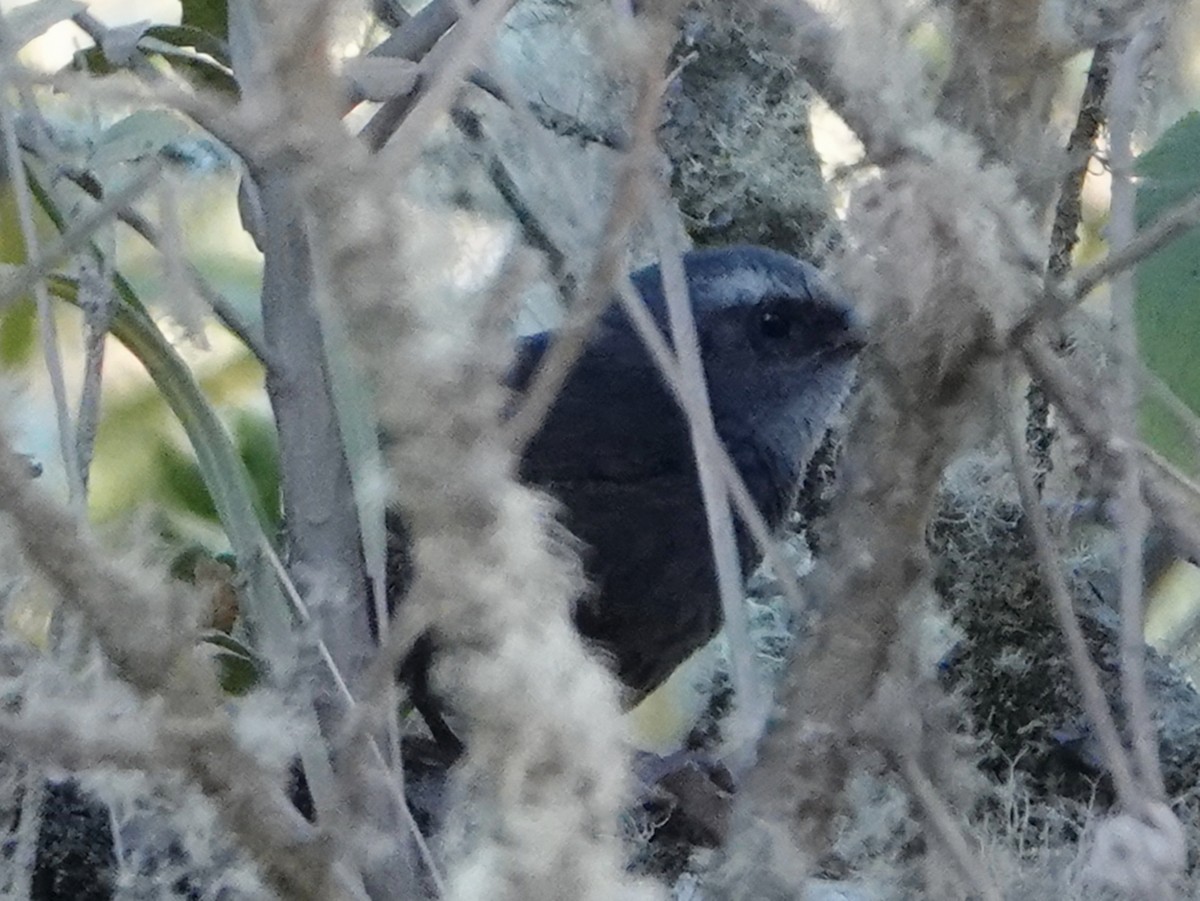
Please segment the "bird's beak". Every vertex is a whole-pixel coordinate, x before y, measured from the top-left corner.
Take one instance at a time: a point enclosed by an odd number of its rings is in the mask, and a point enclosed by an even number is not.
[[[844,316],[844,327],[840,332],[832,336],[829,342],[829,355],[848,360],[857,356],[869,343],[867,329],[861,318],[852,311],[847,311]]]

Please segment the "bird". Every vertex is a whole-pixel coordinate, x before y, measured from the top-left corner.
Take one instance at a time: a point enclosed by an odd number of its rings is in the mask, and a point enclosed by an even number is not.
[[[625,705],[634,707],[719,631],[724,620],[688,419],[621,306],[609,305],[537,431],[523,448],[517,470],[520,479],[557,499],[562,523],[578,540],[588,589],[574,609],[574,623],[584,641],[599,651],[622,686]],[[865,329],[847,299],[814,265],[785,253],[758,246],[744,245],[690,251],[681,255],[715,430],[768,526],[777,530],[796,500],[809,462],[844,402],[854,380],[856,360],[865,344]],[[436,651],[436,636],[420,639],[399,671],[438,744],[459,752],[462,745],[441,716],[441,703],[430,689],[429,668]],[[520,338],[507,380],[517,409],[557,333],[547,331]],[[629,276],[658,329],[670,344],[669,319],[660,266],[650,265]],[[403,573],[406,541],[400,516],[389,516],[392,573]],[[743,574],[761,558],[746,527],[738,521],[734,531]],[[395,579],[388,595],[402,588]]]

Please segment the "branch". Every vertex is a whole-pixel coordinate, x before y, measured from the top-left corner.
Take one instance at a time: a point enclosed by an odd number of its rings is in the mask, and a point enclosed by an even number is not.
[[[1089,68],[1076,122],[1067,143],[1066,158],[1070,168],[1063,178],[1054,218],[1047,271],[1048,280],[1058,281],[1069,272],[1082,218],[1081,193],[1097,138],[1104,121],[1104,103],[1108,88],[1112,50],[1111,44],[1102,44],[1095,49]]]
[[[1120,647],[1122,693],[1128,716],[1138,780],[1153,801],[1164,800],[1165,791],[1158,753],[1158,736],[1146,683],[1144,603],[1144,547],[1150,519],[1143,495],[1140,461],[1137,448],[1139,394],[1138,383],[1139,362],[1134,308],[1135,294],[1132,273],[1128,268],[1112,281],[1111,297],[1116,355],[1116,382],[1112,406],[1119,460],[1116,490],[1116,526],[1121,538],[1120,607],[1121,618]],[[1109,229],[1113,251],[1119,253],[1133,240],[1135,227],[1132,135],[1135,123],[1142,65],[1161,36],[1161,23],[1150,23],[1137,31],[1117,58],[1109,101],[1109,138],[1112,172],[1112,192]]]
[[[1123,748],[1120,735],[1088,649],[1063,572],[1045,511],[1038,496],[1031,467],[1025,450],[1021,426],[1002,385],[997,392],[997,405],[1004,420],[1004,435],[1021,499],[1039,563],[1066,644],[1085,710],[1098,739],[1107,770],[1111,774],[1120,800],[1131,810],[1137,810],[1142,797],[1129,760]],[[1058,395],[1051,393],[1057,403]]]
[[[1082,190],[1099,132],[1104,120],[1104,102],[1108,87],[1111,51],[1111,45],[1101,45],[1094,50],[1075,125],[1067,142],[1066,159],[1070,167],[1061,184],[1053,221],[1045,284],[1049,288],[1066,276],[1070,269],[1082,216]],[[1028,390],[1029,419],[1026,428],[1026,441],[1031,451],[1036,486],[1040,496],[1047,475],[1052,465],[1051,454],[1055,431],[1051,425],[1049,404],[1040,386],[1034,380]]]

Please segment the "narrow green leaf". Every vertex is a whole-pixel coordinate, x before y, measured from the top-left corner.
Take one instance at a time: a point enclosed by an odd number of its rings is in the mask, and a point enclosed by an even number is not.
[[[223,40],[228,40],[228,9],[226,0],[181,0],[182,12],[181,23],[186,26],[195,27]]]
[[[219,677],[223,690],[228,694],[234,696],[244,695],[258,684],[263,674],[263,666],[250,649],[229,636],[216,630],[205,634],[203,641],[212,647],[214,656],[219,668]]]
[[[191,25],[155,25],[146,29],[145,36],[178,48],[191,48],[212,58],[227,69],[231,68],[228,43],[222,37],[211,31]]]
[[[36,326],[36,306],[31,298],[11,305],[0,317],[0,366],[11,369],[23,366],[32,358],[35,346]]]
[[[278,442],[274,426],[269,418],[247,412],[238,415],[234,423],[234,435],[239,454],[245,465],[257,493],[259,505],[264,512],[269,526],[276,527],[280,524],[282,517],[280,497],[280,484]]]
[[[1190,410],[1200,413],[1200,367],[1196,363],[1198,340],[1200,336],[1200,228],[1193,228],[1142,262],[1137,269],[1136,316],[1140,354],[1144,362]],[[1200,192],[1200,114],[1192,112],[1168,129],[1156,145],[1137,159],[1137,219],[1142,228],[1179,203]],[[1143,436],[1155,449],[1189,471],[1196,472],[1196,462],[1189,439],[1175,415],[1157,403],[1147,402],[1142,409]]]
[[[165,443],[157,449],[160,482],[159,496],[169,505],[193,515],[208,519],[217,519],[217,512],[203,477],[195,461],[175,447]]]
[[[326,371],[329,375],[331,397],[350,474],[359,525],[366,573],[373,592],[380,597],[386,588],[386,542],[385,513],[387,498],[384,489],[386,469],[379,442],[380,431],[370,390],[355,363],[355,355],[341,318],[333,304],[320,302],[316,303],[320,315]]]

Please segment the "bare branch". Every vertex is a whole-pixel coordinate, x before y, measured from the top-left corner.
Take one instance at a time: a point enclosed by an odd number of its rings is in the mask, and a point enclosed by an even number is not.
[[[924,812],[925,816],[961,871],[984,901],[1001,901],[1003,894],[987,873],[977,853],[970,846],[962,829],[931,780],[914,757],[901,753],[899,757],[899,770],[913,795]]]
[[[1112,49],[1111,45],[1105,44],[1094,49],[1076,123],[1067,142],[1066,157],[1070,168],[1062,180],[1053,223],[1047,274],[1049,280],[1059,280],[1070,271],[1073,251],[1078,241],[1078,231],[1082,218],[1081,196],[1084,182],[1097,138],[1104,120],[1104,103],[1108,89]]]
[[[1200,195],[1186,199],[1173,207],[1122,245],[1111,249],[1108,257],[1084,270],[1079,274],[1069,292],[1068,296],[1073,305],[1081,302],[1102,282],[1113,278],[1127,271],[1168,244],[1200,222]]]
[[[718,438],[705,378],[696,326],[690,306],[681,249],[673,244],[666,212],[668,203],[660,187],[653,184],[649,171],[643,177],[653,195],[650,213],[658,246],[663,288],[669,311],[671,342],[677,356],[677,395],[686,414],[703,497],[724,622],[730,648],[731,676],[736,705],[727,744],[736,759],[735,770],[740,770],[755,757],[755,747],[770,711],[756,670],[743,599],[743,577],[738,556],[728,494],[719,461],[725,455]],[[645,305],[639,302],[635,308],[645,315]]]
[[[86,491],[93,452],[96,432],[99,422],[103,365],[108,331],[115,311],[109,254],[101,254],[95,263],[85,257],[81,259],[78,295],[79,304],[84,314],[84,375],[80,396],[77,421],[76,450],[82,482]]]
[[[68,234],[64,234],[49,252],[42,253],[35,225],[31,191],[20,154],[14,114],[6,96],[0,95],[0,127],[18,212],[19,229],[28,263],[0,282],[0,310],[32,289],[36,303],[43,354],[53,394],[57,420],[57,435],[71,503],[77,513],[82,514],[86,506],[85,485],[66,390],[56,323],[48,292],[42,279],[60,259],[67,256],[95,230],[110,220],[111,212],[100,209],[84,224],[81,220],[68,242]],[[9,68],[7,37],[0,18],[0,67]],[[148,185],[135,179],[139,192]]]
[[[1020,421],[1001,385],[997,392],[997,403],[1004,419],[1004,435],[1030,531],[1044,579],[1067,646],[1071,662],[1080,690],[1084,708],[1099,740],[1106,767],[1113,778],[1119,798],[1130,810],[1136,810],[1143,799],[1106,698],[1087,648],[1087,644],[1062,572],[1062,567],[1046,515],[1037,493],[1025,448]]]
[[[447,112],[466,77],[514,0],[480,0],[457,25],[451,37],[452,43],[431,74],[428,82],[391,136],[388,148],[380,152],[398,172],[406,172],[415,161],[425,137],[436,119]]]
[[[1139,397],[1138,386],[1139,363],[1134,308],[1135,293],[1131,271],[1127,269],[1112,280],[1111,290],[1116,346],[1116,392],[1111,405],[1119,458],[1116,519],[1122,544],[1120,590],[1121,630],[1121,683],[1132,736],[1137,775],[1152,800],[1162,800],[1165,792],[1158,756],[1158,743],[1152,705],[1146,689],[1143,582],[1144,578],[1144,544],[1150,522],[1141,487],[1140,462],[1136,444]],[[1133,240],[1135,226],[1132,137],[1141,69],[1146,58],[1161,35],[1161,21],[1155,21],[1138,31],[1117,58],[1109,101],[1109,139],[1113,182],[1109,230],[1110,244],[1118,253]]]
[[[545,356],[525,395],[520,408],[507,424],[508,442],[518,453],[537,432],[575,363],[583,352],[595,323],[611,301],[611,289],[623,263],[625,242],[630,229],[642,213],[642,174],[655,147],[654,134],[658,119],[662,84],[658,72],[640,82],[632,124],[633,144],[619,172],[603,233],[604,239],[567,319]]]
[[[1048,287],[1054,285],[1070,271],[1082,216],[1082,190],[1097,138],[1104,119],[1104,103],[1108,88],[1111,51],[1110,45],[1102,45],[1094,49],[1076,122],[1067,143],[1066,158],[1070,168],[1061,181],[1052,227],[1045,283]],[[1034,380],[1028,389],[1029,419],[1026,429],[1026,440],[1029,445],[1035,470],[1035,481],[1040,495],[1051,466],[1051,450],[1055,436],[1050,421],[1049,403],[1042,388]]]

